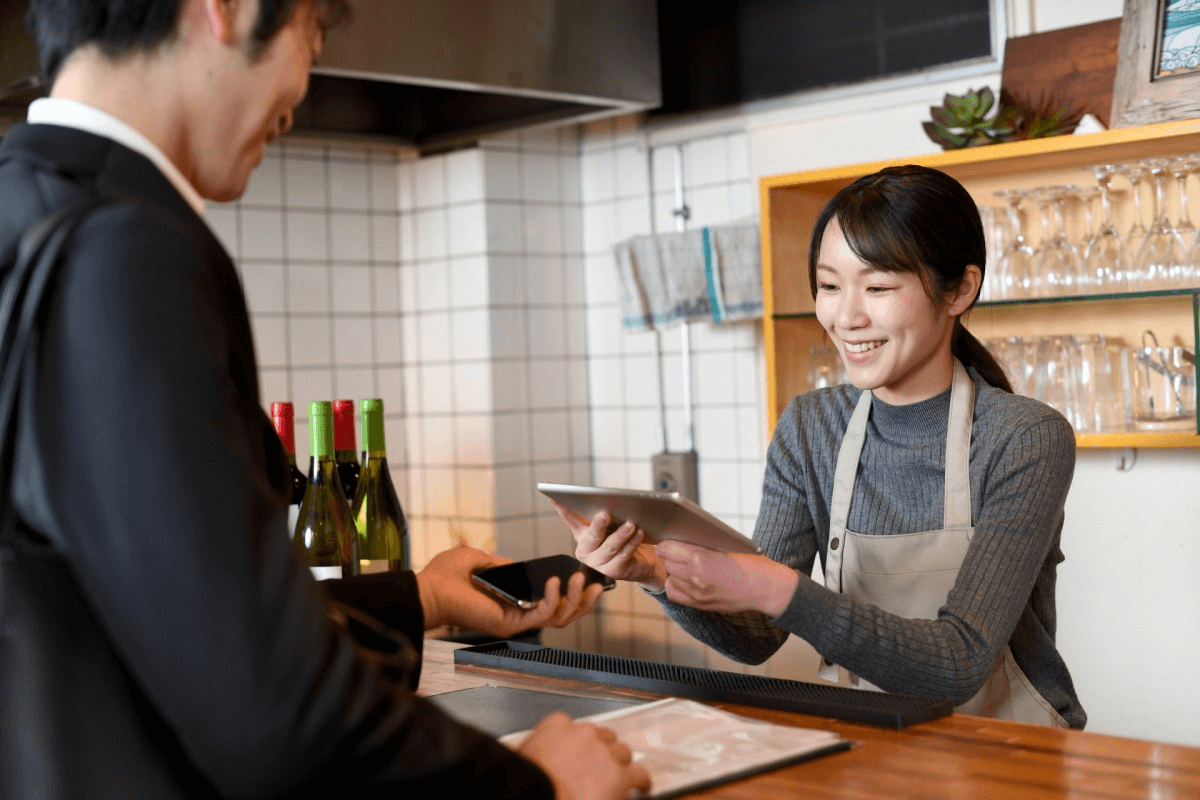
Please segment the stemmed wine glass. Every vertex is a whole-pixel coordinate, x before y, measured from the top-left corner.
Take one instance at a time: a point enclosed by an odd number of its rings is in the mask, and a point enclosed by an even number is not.
[[[1106,287],[1116,291],[1128,288],[1131,266],[1129,252],[1113,221],[1111,180],[1118,170],[1115,164],[1099,164],[1091,167],[1098,186],[1101,205],[1101,218],[1099,226],[1087,245],[1082,269],[1086,283],[1100,291],[1104,291]]]
[[[1144,163],[1153,179],[1155,187],[1152,224],[1138,251],[1136,259],[1136,269],[1148,290],[1168,288],[1177,281],[1184,269],[1185,255],[1168,215],[1165,191],[1170,174],[1168,168],[1169,162],[1164,159],[1147,159]]]
[[[1037,260],[1034,271],[1035,281],[1040,287],[1039,294],[1046,296],[1072,295],[1077,290],[1080,274],[1080,262],[1077,248],[1070,241],[1064,232],[1063,209],[1068,194],[1077,188],[1073,186],[1049,186],[1037,190],[1036,196],[1042,215],[1044,236],[1037,249]]]
[[[1010,232],[1010,237],[997,264],[997,274],[1001,276],[1001,283],[998,289],[998,295],[1006,298],[1033,297],[1033,279],[1034,251],[1025,239],[1020,205],[1031,192],[1021,189],[996,190],[995,196],[1005,200]]]
[[[1191,262],[1190,255],[1197,240],[1197,228],[1190,219],[1187,177],[1197,171],[1200,162],[1191,156],[1181,156],[1169,160],[1169,169],[1177,184],[1177,194],[1179,213],[1174,229],[1179,240],[1187,261]]]
[[[1143,222],[1142,205],[1142,183],[1148,174],[1146,167],[1139,163],[1128,163],[1117,166],[1117,172],[1125,177],[1131,184],[1132,207],[1133,221],[1125,235],[1126,246],[1131,258],[1131,269],[1128,283],[1131,291],[1143,290],[1143,277],[1137,269],[1136,256],[1147,234],[1147,230]]]

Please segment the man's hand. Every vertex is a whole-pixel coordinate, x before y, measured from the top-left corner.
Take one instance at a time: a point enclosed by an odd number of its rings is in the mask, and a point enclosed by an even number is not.
[[[645,533],[629,521],[610,534],[606,531],[612,520],[608,512],[600,511],[590,522],[574,511],[551,499],[551,503],[570,529],[577,545],[575,555],[578,560],[604,574],[618,580],[635,581],[654,591],[661,591],[666,577],[661,561],[655,553],[654,546],[644,542]]]
[[[427,629],[447,624],[500,637],[508,637],[526,630],[543,627],[563,627],[594,608],[604,588],[597,583],[585,588],[583,572],[572,575],[564,591],[557,576],[547,580],[543,599],[530,609],[522,609],[502,603],[477,589],[471,581],[471,574],[480,570],[513,562],[467,546],[460,546],[438,553],[416,577]]]
[[[585,723],[574,723],[564,712],[554,712],[546,717],[531,733],[518,749],[520,753],[540,766],[552,779],[557,800],[626,800],[633,788],[646,793],[650,787],[650,776],[644,767],[632,763],[630,748],[618,740],[612,730]]]
[[[666,596],[674,602],[704,610],[727,613],[758,611],[775,618],[784,612],[794,593],[800,576],[797,572],[764,556],[738,553],[724,553],[676,541],[659,543],[656,549],[668,576],[665,582]]]

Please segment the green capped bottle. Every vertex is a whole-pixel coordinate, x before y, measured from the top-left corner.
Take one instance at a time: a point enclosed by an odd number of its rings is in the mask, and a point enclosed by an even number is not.
[[[292,543],[302,555],[317,580],[343,577],[359,573],[358,542],[350,509],[337,475],[333,454],[333,419],[331,402],[318,401],[309,403],[310,441],[310,460],[307,488],[299,512]]]
[[[364,466],[359,477],[358,488],[353,504],[353,516],[358,535],[360,566],[362,573],[405,570],[410,569],[410,551],[406,520],[393,483],[388,465],[385,445],[383,400],[371,398],[361,401],[361,412]]]

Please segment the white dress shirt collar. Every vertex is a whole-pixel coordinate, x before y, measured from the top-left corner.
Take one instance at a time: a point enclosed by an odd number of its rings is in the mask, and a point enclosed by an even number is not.
[[[138,131],[114,116],[89,105],[68,98],[38,98],[29,107],[27,121],[32,124],[51,124],[78,129],[110,139],[143,155],[156,165],[168,180],[202,218],[206,203],[194,187],[156,145]]]

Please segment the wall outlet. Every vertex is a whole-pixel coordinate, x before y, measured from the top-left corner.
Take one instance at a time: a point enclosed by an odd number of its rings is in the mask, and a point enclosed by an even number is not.
[[[698,504],[698,477],[697,452],[692,450],[684,452],[665,452],[652,455],[651,461],[654,491],[676,492]]]

